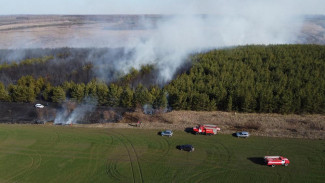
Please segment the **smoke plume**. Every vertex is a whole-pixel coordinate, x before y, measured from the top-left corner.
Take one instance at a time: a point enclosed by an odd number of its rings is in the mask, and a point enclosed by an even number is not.
[[[150,30],[148,33],[129,42],[125,46],[126,50],[126,54],[132,53],[132,57],[125,59],[125,57],[116,60],[111,66],[116,70],[126,73],[133,67],[139,69],[142,65],[151,64],[156,66],[159,71],[158,83],[164,83],[170,81],[173,77],[177,69],[183,65],[188,55],[195,52],[199,52],[231,46],[251,44],[288,44],[297,42],[297,35],[299,34],[303,21],[302,16],[299,16],[301,12],[301,5],[298,6],[295,1],[259,1],[245,0],[240,2],[232,0],[228,2],[218,1],[214,3],[210,1],[210,14],[198,14],[201,12],[199,4],[188,6],[184,5],[184,10],[177,15],[166,16],[156,22],[156,26],[152,26],[150,21],[142,20],[142,24],[155,28]],[[100,75],[101,79],[110,77]],[[106,73],[106,70],[97,73]],[[100,68],[105,69],[105,67]]]
[[[97,101],[93,99],[89,98],[85,98],[83,102],[84,103],[79,104],[71,103],[72,102],[67,102],[64,104],[63,105],[62,109],[57,113],[54,122],[54,124],[59,125],[57,124],[63,125],[67,125],[76,124],[80,121],[78,120],[82,120],[86,114],[91,112],[95,110],[96,108]]]

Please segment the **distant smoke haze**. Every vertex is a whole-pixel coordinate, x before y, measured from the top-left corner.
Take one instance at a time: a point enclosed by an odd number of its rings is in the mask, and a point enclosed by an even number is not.
[[[276,7],[278,9],[283,9],[286,11],[299,11],[295,13],[312,14],[323,14],[325,5],[323,0],[257,0],[185,0],[114,0],[57,0],[53,1],[35,0],[21,1],[23,0],[0,0],[0,4],[4,5],[0,7],[0,12],[2,15],[15,14],[170,14],[191,13],[208,14],[213,14],[218,13],[222,14],[229,13],[233,14],[239,9],[242,11],[248,11],[260,9],[271,9],[268,7]]]

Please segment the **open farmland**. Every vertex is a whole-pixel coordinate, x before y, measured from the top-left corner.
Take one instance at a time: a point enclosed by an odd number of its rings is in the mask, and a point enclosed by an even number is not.
[[[157,130],[141,129],[115,129],[79,128],[67,126],[37,125],[9,125],[1,124],[0,129],[0,182],[140,182],[234,182],[240,180],[240,182],[323,182],[325,178],[325,140],[290,139],[284,138],[257,137],[253,136],[247,139],[238,139],[230,135],[202,136],[196,136],[180,130],[175,132],[172,138],[157,136]],[[277,166],[273,168],[262,165],[264,155],[282,155],[289,158],[291,162],[288,167]],[[190,153],[177,150],[176,145],[190,143],[195,147],[195,151]]]
[[[157,15],[13,15],[9,16],[0,16],[0,49],[35,48],[46,48],[69,47],[122,47],[127,46],[137,37],[147,36],[153,33],[157,22],[169,16]],[[303,25],[299,34],[296,43],[319,44],[325,44],[325,25],[324,16],[306,16]],[[144,21],[149,25],[143,25]],[[290,26],[294,26],[293,22]]]

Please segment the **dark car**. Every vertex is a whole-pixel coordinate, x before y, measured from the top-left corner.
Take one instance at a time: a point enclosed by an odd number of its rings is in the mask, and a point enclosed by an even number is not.
[[[190,152],[194,151],[194,147],[191,145],[187,144],[185,145],[179,145],[176,147],[177,149],[186,151]]]

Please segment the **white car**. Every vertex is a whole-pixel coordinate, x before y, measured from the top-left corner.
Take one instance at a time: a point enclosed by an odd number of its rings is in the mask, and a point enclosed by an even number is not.
[[[161,132],[161,136],[166,136],[171,137],[173,134],[172,130],[166,130]]]
[[[44,108],[44,105],[40,104],[35,104],[35,107],[38,108]]]
[[[246,138],[250,136],[249,132],[243,131],[241,132],[237,132],[236,135],[238,137]]]

